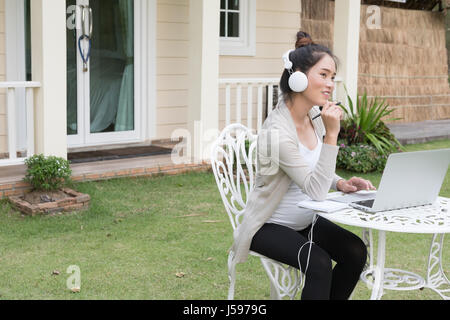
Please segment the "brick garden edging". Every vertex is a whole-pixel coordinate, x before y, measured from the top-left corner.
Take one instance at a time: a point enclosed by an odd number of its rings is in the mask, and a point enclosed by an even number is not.
[[[90,200],[90,196],[88,194],[84,194],[80,193],[68,188],[63,188],[62,190],[68,197],[56,201],[44,203],[36,204],[32,204],[24,200],[23,200],[21,196],[12,196],[8,199],[15,208],[23,213],[33,216],[38,215],[49,214],[53,214],[62,212],[66,212],[79,211],[88,209]]]
[[[76,182],[94,181],[128,177],[148,177],[164,175],[176,175],[191,172],[206,172],[211,171],[211,165],[207,161],[196,164],[163,165],[155,167],[145,167],[115,170],[99,173],[89,173],[72,176],[72,180]],[[31,187],[28,183],[21,181],[10,182],[0,185],[0,200],[10,197],[17,196],[21,196],[25,193],[31,191]]]

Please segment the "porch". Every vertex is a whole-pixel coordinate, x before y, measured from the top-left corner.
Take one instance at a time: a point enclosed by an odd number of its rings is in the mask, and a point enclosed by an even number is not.
[[[191,171],[210,171],[210,164],[206,162],[190,164],[175,164],[172,160],[170,155],[158,155],[146,157],[73,164],[71,166],[74,181],[93,181],[127,177],[137,177],[144,176],[149,177],[159,175],[174,175],[184,173]],[[445,139],[450,139],[450,120],[437,120],[431,121],[401,124],[395,124],[388,125],[396,137],[404,144],[419,143]],[[11,166],[0,168],[0,199],[13,195],[20,195],[30,189],[29,185],[22,181],[25,175],[26,168],[24,164],[17,164]],[[168,142],[162,142],[159,146],[171,148],[175,145]]]
[[[174,175],[184,173],[191,171],[206,171],[210,170],[210,166],[207,162],[188,164],[174,164],[170,155],[161,155],[157,156],[142,157],[130,159],[124,159],[73,164],[71,165],[73,181],[79,182],[84,181],[93,181],[110,179],[128,177],[139,177],[143,176],[148,177],[160,175]],[[28,183],[22,182],[26,171],[26,167],[23,163],[19,165],[9,166],[0,171],[0,200],[7,197],[15,195],[21,195],[31,189]]]
[[[13,146],[0,160],[0,199],[15,195],[20,195],[29,190],[31,186],[23,181],[26,172],[25,159],[34,154],[35,130],[33,124],[35,115],[34,96],[40,87],[40,83],[24,82],[0,82],[0,88],[6,88],[9,93],[7,97],[8,112],[7,116],[8,136],[8,145]],[[240,79],[219,79],[219,91],[223,92],[224,105],[219,105],[219,112],[224,115],[223,120],[220,126],[222,128],[233,122],[243,123],[257,132],[261,127],[265,119],[277,103],[278,95],[278,78],[242,78]],[[94,161],[71,164],[73,181],[91,181],[127,177],[163,175],[171,175],[183,173],[190,171],[210,171],[210,164],[204,159],[193,161],[174,161],[171,154],[129,157],[123,159],[100,161]],[[111,145],[83,148],[67,149],[67,153],[100,150],[116,149],[145,146],[155,146],[173,150],[178,144],[184,148],[182,153],[187,152],[192,154],[195,150],[187,150],[183,140],[171,139],[141,142],[133,144]],[[27,144],[24,148],[17,148],[17,120],[15,114],[16,107],[22,99],[18,98],[17,91],[22,88],[26,88],[27,96],[24,109],[27,116],[28,127],[25,133]]]
[[[201,1],[189,1],[188,16],[189,27],[185,36],[190,44],[190,51],[186,53],[183,77],[172,75],[173,70],[166,71],[172,79],[176,77],[183,79],[190,85],[186,88],[174,84],[175,89],[184,92],[179,97],[182,102],[169,102],[178,108],[164,117],[176,115],[183,120],[177,119],[177,128],[182,127],[185,136],[192,137],[191,155],[197,159],[196,164],[174,164],[169,156],[159,156],[72,165],[74,180],[81,181],[103,179],[128,176],[178,173],[187,170],[207,170],[204,161],[208,156],[206,134],[212,131],[216,132],[231,122],[241,122],[256,131],[260,128],[264,119],[274,106],[277,93],[275,86],[280,78],[235,78],[234,73],[226,74],[231,79],[220,79],[218,29],[219,1]],[[37,0],[32,2],[31,13],[32,17],[31,52],[33,80],[37,81],[34,88],[30,83],[24,84],[29,95],[26,107],[30,126],[34,123],[34,127],[27,128],[26,138],[29,144],[24,148],[14,148],[17,137],[17,121],[6,115],[8,132],[3,134],[10,140],[2,145],[14,146],[6,150],[7,157],[0,157],[0,198],[26,191],[28,186],[21,182],[25,172],[24,159],[35,153],[65,157],[70,151],[67,146],[67,74],[66,47],[52,39],[64,39],[66,29],[66,17],[59,14],[66,9],[62,1],[50,0]],[[357,46],[352,45],[349,50],[347,44],[355,42],[350,27],[339,33],[342,37],[335,48],[343,59],[341,81],[346,83],[349,92],[356,91],[356,83],[353,70],[358,65],[353,63],[347,65],[344,61],[356,61],[352,57],[357,55]],[[281,61],[280,52],[292,44],[290,39],[288,44],[275,43],[274,58],[266,57],[261,60],[269,61],[269,66],[275,65],[275,71],[268,70],[265,76],[279,75]],[[340,1],[338,9],[345,22],[339,24],[349,26],[359,21],[358,11],[346,5],[347,1]],[[153,138],[170,138],[167,129],[158,135],[151,132],[155,127],[141,125],[140,143],[152,143]],[[18,104],[15,92],[18,88],[17,83],[9,83],[8,114]],[[156,92],[157,78],[153,71],[148,73],[146,89],[154,90],[147,95],[156,101]],[[152,47],[149,61],[153,64],[157,62],[155,52],[156,42],[154,34],[149,32],[149,44],[141,47]],[[156,111],[156,102],[145,104],[141,98],[137,104]],[[148,30],[156,30],[156,19],[154,16],[149,23]],[[148,1],[148,11],[155,12],[156,1]],[[156,123],[156,114],[150,112],[143,118],[150,119]],[[176,128],[172,133],[181,136]],[[89,129],[89,122],[85,121],[85,127]],[[185,106],[185,111],[177,106]],[[257,76],[263,76],[258,70]]]
[[[149,177],[159,175],[172,175],[179,174],[191,171],[210,171],[210,164],[206,162],[190,164],[174,164],[170,155],[158,155],[146,157],[73,164],[71,166],[74,181],[92,181],[126,177],[134,177],[145,176]],[[435,120],[422,122],[399,124],[392,124],[388,125],[393,133],[402,143],[406,144],[427,142],[435,140],[450,139],[450,120]],[[24,164],[17,164],[11,166],[0,168],[0,199],[13,195],[20,195],[30,189],[29,185],[22,181],[25,175],[26,168]],[[173,148],[173,143],[163,142],[158,146]]]

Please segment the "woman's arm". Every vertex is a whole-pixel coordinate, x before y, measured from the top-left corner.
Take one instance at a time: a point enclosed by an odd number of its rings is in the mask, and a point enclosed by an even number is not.
[[[336,180],[335,175],[336,160],[339,147],[327,144],[323,144],[320,156],[314,170],[311,170],[309,165],[299,151],[298,145],[294,137],[290,137],[284,130],[274,130],[269,134],[265,135],[260,135],[259,140],[258,152],[260,163],[260,171],[261,175],[270,175],[278,173],[278,169],[284,171],[303,191],[306,194],[311,198],[318,201],[326,199],[328,192]]]

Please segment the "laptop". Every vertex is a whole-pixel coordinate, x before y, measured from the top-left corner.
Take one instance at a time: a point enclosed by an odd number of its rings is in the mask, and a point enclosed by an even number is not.
[[[359,192],[328,199],[330,200],[347,203],[352,207],[368,212],[375,212],[392,210],[434,204],[440,191],[450,163],[450,149],[433,150],[390,154],[388,159],[382,176],[378,190],[375,192]]]

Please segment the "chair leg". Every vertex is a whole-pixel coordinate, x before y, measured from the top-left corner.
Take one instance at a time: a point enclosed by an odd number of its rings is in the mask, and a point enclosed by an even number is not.
[[[278,289],[271,280],[270,282],[271,286],[270,296],[271,300],[281,300],[280,294]]]
[[[232,262],[234,253],[231,250],[228,257],[228,275],[230,283],[228,294],[228,300],[234,300],[234,294],[236,275],[236,267],[234,263]]]

